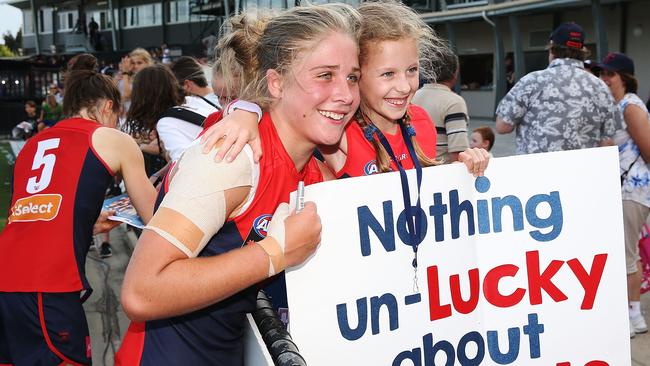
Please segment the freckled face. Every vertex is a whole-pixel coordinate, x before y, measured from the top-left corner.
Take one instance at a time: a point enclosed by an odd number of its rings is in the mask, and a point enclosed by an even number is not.
[[[419,54],[416,41],[410,38],[404,38],[399,40],[372,42],[366,47],[368,54],[364,56],[364,62],[361,66],[360,90],[362,97],[362,110],[374,123],[388,122],[392,123],[403,117],[412,98],[419,85]]]
[[[299,55],[284,77],[281,97],[275,107],[276,111],[304,138],[315,144],[322,145],[334,145],[340,141],[345,127],[353,116],[359,104],[359,91],[358,82],[360,73],[358,61],[358,43],[346,34],[335,33],[319,41],[318,46]]]

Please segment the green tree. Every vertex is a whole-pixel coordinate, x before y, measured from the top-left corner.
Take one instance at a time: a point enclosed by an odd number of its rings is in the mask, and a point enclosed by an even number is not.
[[[8,31],[6,32],[2,35],[5,45],[14,54],[18,54],[18,49],[22,47],[22,29],[20,29],[17,33],[15,37]]]
[[[0,45],[0,57],[14,57],[14,55],[12,51],[5,45]]]

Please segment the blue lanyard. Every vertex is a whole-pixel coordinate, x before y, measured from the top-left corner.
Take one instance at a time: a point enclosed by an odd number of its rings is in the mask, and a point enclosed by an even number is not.
[[[368,125],[364,132],[365,136],[368,141],[372,141],[375,135],[399,170],[406,216],[408,239],[408,245],[411,245],[414,253],[414,257],[412,264],[417,274],[417,255],[418,247],[423,230],[422,224],[420,191],[422,180],[422,168],[416,154],[411,140],[411,136],[415,136],[415,131],[412,126],[406,127],[401,122],[399,125],[405,143],[416,170],[418,198],[416,204],[417,211],[414,214],[411,203],[410,192],[407,175],[402,165],[395,155],[389,143],[383,134],[372,122],[368,121]],[[414,283],[417,289],[417,276]]]

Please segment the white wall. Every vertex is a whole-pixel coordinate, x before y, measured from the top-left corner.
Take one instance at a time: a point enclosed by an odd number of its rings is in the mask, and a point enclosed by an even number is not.
[[[626,33],[627,45],[626,53],[635,61],[635,72],[639,85],[638,95],[645,101],[650,97],[650,5],[650,1],[644,0],[638,0],[629,4],[628,12],[627,27]],[[641,31],[641,34],[635,36],[633,30],[638,27]]]

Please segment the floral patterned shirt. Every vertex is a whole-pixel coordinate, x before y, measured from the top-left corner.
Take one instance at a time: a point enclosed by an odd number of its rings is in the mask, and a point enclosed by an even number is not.
[[[618,147],[619,152],[620,174],[622,175],[625,171],[629,169],[628,173],[622,187],[622,198],[625,200],[631,200],[650,207],[650,171],[646,163],[640,155],[639,148],[627,132],[625,121],[622,128],[616,132],[614,140]],[[619,101],[618,106],[622,114],[629,105],[635,105],[645,111],[648,116],[648,123],[650,123],[650,115],[643,101],[635,94],[628,93]]]
[[[602,139],[612,138],[615,132],[621,128],[622,117],[606,84],[585,70],[581,60],[567,58],[553,60],[546,69],[530,73],[521,79],[509,92],[498,105],[496,113],[504,122],[516,126],[516,150],[518,154],[523,154],[597,147]]]

